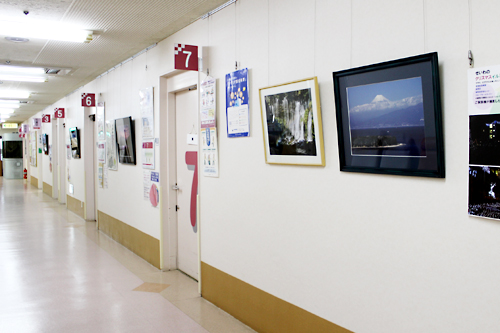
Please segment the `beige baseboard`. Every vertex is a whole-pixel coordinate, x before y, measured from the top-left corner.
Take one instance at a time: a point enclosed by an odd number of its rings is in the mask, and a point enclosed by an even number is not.
[[[43,183],[43,192],[48,195],[52,197],[52,186],[44,182]]]
[[[75,198],[68,195],[67,196],[67,201],[66,199],[67,205],[67,209],[68,209],[76,214],[81,217],[84,218],[84,204],[82,204],[82,202]]]
[[[38,187],[38,179],[32,176],[29,178],[31,178],[30,182],[32,186],[36,187],[37,189]]]
[[[308,332],[319,332],[346,333],[350,331],[272,295],[202,262],[201,264],[202,296],[211,302],[258,332],[285,332],[289,333]]]
[[[154,266],[160,269],[160,244],[159,240],[125,223],[115,218],[100,211],[98,211],[98,224],[99,230],[101,230],[115,240]]]

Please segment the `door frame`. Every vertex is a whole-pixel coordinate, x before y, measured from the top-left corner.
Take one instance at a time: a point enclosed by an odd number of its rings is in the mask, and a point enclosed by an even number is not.
[[[171,188],[176,182],[177,167],[176,166],[176,116],[175,93],[191,88],[196,85],[198,94],[197,113],[197,120],[199,128],[199,73],[194,71],[177,70],[173,70],[164,74],[159,77],[159,122],[161,130],[160,133],[160,146],[163,153],[160,153],[160,266],[161,270],[165,271],[178,269],[177,256],[178,243],[177,220],[177,214],[175,208],[177,201],[177,192]],[[198,246],[198,262],[200,265],[201,259],[200,248]],[[200,228],[198,224],[198,240],[200,236]],[[199,272],[199,283],[201,283],[201,272]],[[197,217],[199,224],[199,211]],[[199,155],[199,144],[198,146],[198,157]]]

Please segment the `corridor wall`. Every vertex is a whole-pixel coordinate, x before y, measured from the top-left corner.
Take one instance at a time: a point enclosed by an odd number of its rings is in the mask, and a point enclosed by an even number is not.
[[[200,177],[201,253],[204,272],[217,278],[214,282],[202,274],[202,287],[207,298],[217,292],[216,304],[258,330],[286,327],[286,321],[310,323],[324,320],[356,332],[492,332],[500,326],[500,289],[496,278],[500,272],[500,223],[467,216],[468,142],[467,90],[468,50],[473,49],[476,66],[494,65],[500,57],[500,47],[493,43],[500,23],[482,16],[500,10],[500,2],[473,0],[407,0],[403,1],[373,0],[306,1],[241,0],[204,20],[199,20],[159,43],[156,47],[86,85],[53,106],[67,108],[67,127],[82,126],[83,121],[79,99],[81,92],[96,92],[106,104],[106,120],[127,117],[139,118],[138,90],[152,85],[155,89],[155,136],[159,135],[158,78],[173,69],[174,43],[194,44],[208,48],[210,75],[218,79],[219,178]],[[332,79],[331,72],[433,51],[439,52],[445,140],[446,179],[433,179],[340,172]],[[326,159],[326,167],[269,165],[265,163],[258,92],[260,88],[317,75],[319,81]],[[142,198],[142,170],[140,163],[135,166],[119,164],[118,171],[109,171],[109,189],[98,189],[98,210],[155,239],[161,238],[159,211]],[[234,70],[235,61],[250,69],[250,138],[229,139],[226,135],[224,75]],[[75,197],[84,200],[80,180],[85,172],[82,161],[72,159],[69,163],[71,181],[75,183]],[[282,315],[287,306],[300,309],[296,318],[287,318]],[[251,295],[239,293],[240,282],[249,287]],[[156,147],[157,164],[165,148]],[[262,299],[273,299],[271,308]]]

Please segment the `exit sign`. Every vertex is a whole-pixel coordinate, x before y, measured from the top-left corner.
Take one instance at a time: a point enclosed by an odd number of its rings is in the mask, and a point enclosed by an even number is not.
[[[16,123],[2,123],[2,128],[7,129],[14,129],[18,128],[18,124]]]

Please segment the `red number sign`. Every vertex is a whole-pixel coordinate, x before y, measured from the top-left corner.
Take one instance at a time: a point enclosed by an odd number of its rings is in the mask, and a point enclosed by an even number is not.
[[[95,94],[91,93],[82,93],[81,102],[82,100],[82,106],[85,107],[95,107],[96,103],[95,102]]]
[[[175,59],[175,69],[185,70],[189,70],[198,71],[198,46],[180,44],[176,44],[174,49]]]
[[[50,114],[45,114],[43,115],[42,116],[42,123],[48,123],[52,122],[50,120]]]
[[[55,108],[54,118],[65,118],[65,109],[63,108]]]

